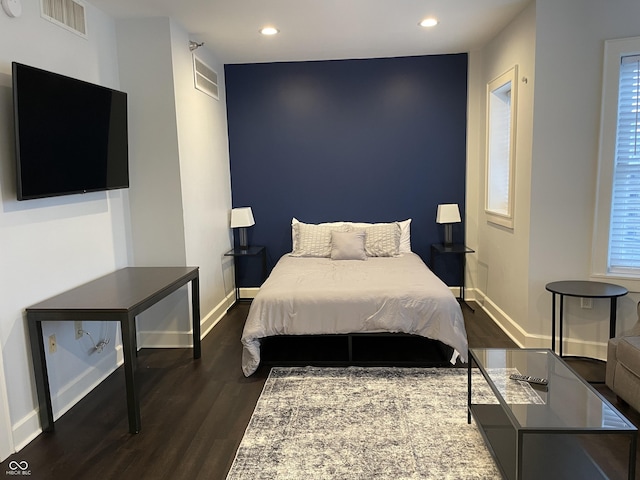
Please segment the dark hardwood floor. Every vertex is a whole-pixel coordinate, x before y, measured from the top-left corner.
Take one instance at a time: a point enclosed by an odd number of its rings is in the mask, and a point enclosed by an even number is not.
[[[138,435],[129,435],[128,430],[123,370],[119,369],[57,421],[54,433],[42,434],[19,452],[2,463],[0,472],[9,472],[9,461],[29,462],[30,478],[51,480],[64,479],[224,479],[230,466],[268,374],[268,368],[262,367],[250,378],[244,378],[240,367],[241,349],[240,338],[249,305],[241,303],[231,309],[202,342],[202,358],[194,362],[191,349],[144,349],[139,352],[137,373],[140,387],[142,430]],[[478,307],[474,313],[463,307],[470,347],[515,347],[514,343]],[[607,435],[601,435],[591,447],[612,478],[626,478],[627,445]],[[629,407],[618,403],[615,396],[602,384],[597,389],[636,424],[640,426],[640,415]]]

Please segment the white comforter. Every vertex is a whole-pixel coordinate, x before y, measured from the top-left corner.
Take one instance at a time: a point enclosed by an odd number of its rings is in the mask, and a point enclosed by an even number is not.
[[[405,253],[398,257],[368,257],[365,261],[353,260],[332,260],[328,258],[304,258],[285,255],[280,259],[252,302],[242,337],[243,348],[242,368],[246,377],[255,372],[260,362],[260,338],[278,335],[335,334],[385,332],[416,334],[438,340],[454,348],[453,363],[459,355],[463,361],[467,360],[467,338],[460,306],[448,287],[431,272],[416,253]]]

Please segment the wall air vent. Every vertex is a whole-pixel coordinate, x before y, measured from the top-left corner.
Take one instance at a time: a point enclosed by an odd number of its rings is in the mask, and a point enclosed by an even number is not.
[[[78,0],[41,0],[41,13],[42,17],[58,25],[87,39],[85,8],[84,3]]]
[[[194,54],[193,56],[194,66],[194,78],[195,88],[216,99],[219,99],[218,88],[218,76],[216,72],[204,63]]]

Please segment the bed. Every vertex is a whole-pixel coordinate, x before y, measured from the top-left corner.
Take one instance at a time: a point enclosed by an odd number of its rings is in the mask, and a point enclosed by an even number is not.
[[[252,302],[242,336],[243,351],[242,368],[245,375],[250,376],[260,365],[261,341],[269,337],[283,335],[330,335],[386,332],[417,335],[439,341],[452,348],[451,363],[460,357],[463,362],[467,360],[467,338],[460,306],[448,287],[431,272],[418,255],[410,251],[409,221],[378,224],[362,224],[346,222],[336,222],[324,224],[304,224],[294,219],[292,223],[293,251],[280,259]]]

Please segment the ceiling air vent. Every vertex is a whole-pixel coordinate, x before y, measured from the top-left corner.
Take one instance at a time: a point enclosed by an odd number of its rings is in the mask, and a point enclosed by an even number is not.
[[[194,64],[194,76],[195,88],[216,99],[219,99],[218,90],[218,74],[193,54]]]
[[[83,3],[77,0],[41,0],[41,11],[42,17],[54,23],[83,37],[87,38],[86,25],[85,8]]]

